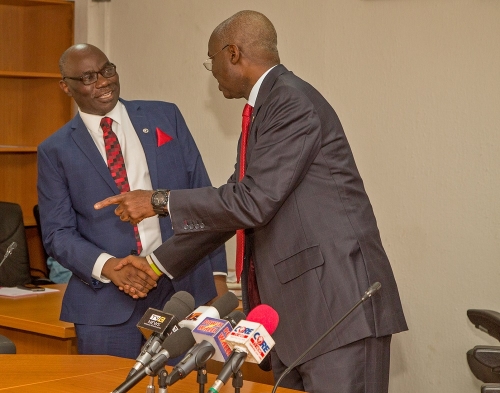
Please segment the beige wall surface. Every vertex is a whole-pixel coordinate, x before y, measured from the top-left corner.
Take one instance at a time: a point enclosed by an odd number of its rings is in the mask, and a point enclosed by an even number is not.
[[[252,2],[229,0],[200,1],[194,0],[112,0],[106,3],[92,3],[88,0],[76,0],[85,16],[77,20],[77,40],[100,44],[118,68],[122,84],[122,97],[126,99],[158,99],[176,103],[185,117],[201,151],[214,185],[222,185],[233,171],[243,100],[227,101],[218,90],[216,80],[201,66],[207,55],[207,41],[214,27],[235,12],[248,7],[263,12],[273,21],[278,32],[278,44],[283,64],[321,91],[340,115],[376,214],[383,240],[397,279],[410,330],[393,338],[390,392],[428,393],[449,392],[462,393],[479,392],[481,383],[470,373],[466,360],[466,351],[478,344],[495,345],[499,343],[475,328],[467,319],[466,309],[481,308],[499,310],[500,252],[499,166],[500,162],[500,0],[256,0]],[[230,243],[228,254],[232,261],[233,247]]]

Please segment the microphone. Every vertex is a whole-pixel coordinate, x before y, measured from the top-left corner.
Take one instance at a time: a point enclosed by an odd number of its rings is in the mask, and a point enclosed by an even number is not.
[[[181,328],[167,337],[166,337],[162,345],[163,349],[154,356],[149,364],[131,376],[127,379],[112,392],[115,393],[124,393],[128,391],[133,387],[147,375],[154,376],[164,367],[169,358],[174,358],[182,354],[192,347],[195,343],[194,337],[188,328]]]
[[[221,319],[207,317],[192,330],[193,335],[197,343],[204,341],[206,341],[214,347],[215,354],[213,355],[213,359],[224,363],[231,353],[231,349],[225,341],[226,338],[233,329],[229,321]]]
[[[358,306],[369,298],[381,288],[381,284],[378,282],[374,282],[366,291],[360,300],[336,323],[331,327],[321,336],[308,348],[300,355],[298,359],[289,366],[280,376],[276,382],[271,393],[275,393],[277,388],[279,384],[283,379],[314,347],[330,333],[344,320],[355,310]]]
[[[163,312],[150,308],[146,312],[137,325],[146,338],[148,332],[153,331],[143,346],[135,364],[130,371],[127,378],[134,374],[138,370],[145,366],[160,349],[161,345],[165,338],[180,328],[177,323],[194,310],[194,298],[188,292],[180,291],[174,294],[164,307]]]
[[[187,327],[193,330],[205,319],[208,317],[219,319],[227,315],[232,311],[239,306],[239,299],[231,292],[227,292],[219,298],[210,306],[200,306],[179,323],[179,326],[183,327]]]
[[[244,313],[238,310],[234,310],[223,319],[207,317],[198,324],[192,331],[194,337],[197,343],[204,341],[208,341],[215,349],[215,353],[212,358],[217,361],[224,362],[226,361],[231,353],[231,348],[226,344],[225,340],[237,323],[245,317]],[[228,300],[224,300],[224,304],[227,303],[228,308],[233,306],[234,300],[232,295],[229,295]],[[219,311],[221,315],[227,311]]]
[[[272,307],[262,304],[253,309],[248,315],[246,320],[241,320],[226,338],[226,342],[232,350],[230,355],[209,391],[212,393],[218,393],[221,388],[226,384],[230,376],[238,372],[245,360],[254,363],[260,363],[269,352],[275,343],[271,336],[276,329],[279,322],[279,317],[276,311]]]
[[[11,255],[14,249],[17,248],[17,242],[13,241],[8,247],[5,254],[4,255],[2,260],[0,263],[0,268],[4,262],[7,258],[7,257]]]
[[[246,318],[246,317],[245,313],[240,310],[234,310],[222,319],[226,320],[231,324],[232,328],[236,327],[237,324],[242,320]]]
[[[213,356],[216,351],[212,344],[207,341],[203,340],[190,349],[183,359],[175,366],[167,377],[166,384],[170,386],[179,380],[184,378],[191,372],[196,369],[204,368],[208,360]]]

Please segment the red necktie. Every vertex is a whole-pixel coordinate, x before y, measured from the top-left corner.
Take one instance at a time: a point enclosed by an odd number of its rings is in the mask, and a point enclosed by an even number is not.
[[[108,167],[120,193],[130,192],[130,189],[125,164],[120,145],[116,135],[112,129],[113,120],[108,117],[103,117],[100,124],[103,131],[103,135]],[[142,252],[142,246],[137,225],[133,226],[137,247],[137,256]]]
[[[246,164],[246,154],[248,137],[253,107],[247,103],[243,109],[242,120],[242,133],[240,146],[239,181],[242,180],[245,174]],[[243,269],[243,264],[245,249],[245,231],[242,229],[236,231],[236,268],[235,266],[236,272],[237,282],[240,282],[241,273]]]

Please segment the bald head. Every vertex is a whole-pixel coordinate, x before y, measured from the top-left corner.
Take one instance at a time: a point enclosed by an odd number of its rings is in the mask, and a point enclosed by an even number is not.
[[[79,43],[81,44],[76,44],[68,48],[61,56],[59,60],[59,69],[63,77],[65,74],[68,62],[72,58],[76,58],[74,57],[81,58],[85,57],[93,53],[98,53],[105,57],[104,53],[98,48],[93,45],[85,43]]]
[[[211,40],[215,40],[222,45],[229,44],[236,44],[241,50],[252,62],[260,65],[269,67],[280,63],[277,45],[277,33],[271,21],[264,15],[255,11],[246,10],[240,11],[218,25],[212,33]]]

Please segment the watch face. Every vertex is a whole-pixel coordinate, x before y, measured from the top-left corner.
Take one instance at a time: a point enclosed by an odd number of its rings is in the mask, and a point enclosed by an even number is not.
[[[155,207],[163,207],[166,205],[167,201],[166,195],[164,192],[160,191],[156,191],[153,195],[152,198],[152,202]]]
[[[153,194],[153,199],[154,205],[158,206],[162,206],[165,202],[165,197],[163,193],[159,192],[155,192],[154,196]]]

